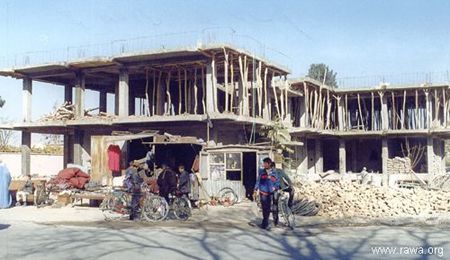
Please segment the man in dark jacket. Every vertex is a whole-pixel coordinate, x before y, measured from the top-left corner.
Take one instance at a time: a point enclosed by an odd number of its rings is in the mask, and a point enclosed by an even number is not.
[[[177,178],[176,173],[169,168],[166,164],[162,164],[162,171],[159,175],[157,181],[157,182],[159,189],[159,194],[160,196],[165,198],[168,203],[169,203],[169,194],[171,194],[175,192],[177,188]]]
[[[272,204],[272,200],[276,199],[273,195],[275,191],[279,189],[279,178],[278,174],[276,170],[272,165],[272,160],[269,158],[265,158],[263,161],[263,169],[259,173],[257,181],[255,187],[255,193],[259,192],[263,218],[260,228],[267,229],[269,225],[269,218]],[[276,205],[272,211],[272,215],[275,225],[279,224],[278,223],[278,209]],[[277,201],[273,201],[273,204],[277,205]]]
[[[179,173],[178,184],[178,189],[182,196],[187,197],[185,198],[189,199],[189,194],[191,190],[191,182],[189,173],[186,171],[184,165],[180,165],[178,168]]]
[[[280,189],[285,192],[288,192],[289,194],[288,207],[291,208],[292,206],[295,191],[293,187],[293,184],[289,176],[281,169],[279,169],[277,168],[276,170],[280,178]],[[275,164],[276,163],[272,162],[272,168],[276,169],[275,168]]]
[[[134,220],[137,219],[138,215],[139,207],[139,203],[142,195],[141,192],[141,186],[144,180],[143,179],[140,175],[139,171],[139,163],[134,161],[133,161],[130,166],[126,171],[126,174],[124,182],[125,182],[128,190],[128,192],[130,192],[132,196],[131,206],[131,210],[129,218],[130,220]]]

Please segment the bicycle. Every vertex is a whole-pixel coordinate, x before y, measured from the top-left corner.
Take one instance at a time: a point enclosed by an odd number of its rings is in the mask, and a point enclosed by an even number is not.
[[[50,198],[50,190],[45,187],[47,186],[43,183],[41,183],[37,185],[35,190],[34,195],[33,201],[34,199],[34,205],[38,208],[53,204],[53,200],[51,199]]]
[[[289,193],[282,190],[276,190],[273,195],[278,197],[278,211],[280,216],[284,219],[286,226],[287,226],[292,229],[295,227],[295,216],[292,211],[290,207],[288,205],[289,197]],[[275,201],[274,199],[273,202]]]
[[[238,195],[236,194],[232,188],[228,187],[224,187],[214,196],[211,199],[210,204],[214,206],[217,204],[217,203],[226,207],[231,206],[237,203],[238,203],[239,199]]]
[[[277,207],[279,216],[280,216],[280,214],[284,221],[286,226],[292,229],[295,227],[295,216],[293,213],[291,209],[288,205],[289,197],[289,193],[282,190],[276,190],[273,194],[271,209],[272,213],[275,209],[275,207]],[[262,209],[261,208],[260,196],[259,196],[255,194],[254,199],[255,203],[257,204],[258,208]],[[276,199],[273,198],[278,198],[278,203],[276,206],[275,203]]]
[[[132,195],[124,190],[119,188],[111,190],[109,194],[105,198],[100,205],[100,209],[103,213],[105,217],[105,220],[111,220],[124,217],[129,216],[131,209],[131,205]],[[147,184],[143,183],[141,186],[141,190],[142,196],[139,202],[140,208],[137,214],[140,214],[141,218],[150,221],[158,221],[164,219],[167,213],[165,212],[167,208],[166,203],[164,199],[158,196],[151,193],[149,188]]]
[[[174,213],[175,218],[179,220],[185,221],[189,219],[191,215],[191,205],[189,199],[183,196],[178,195],[178,193],[172,194],[172,192],[169,196],[169,203],[163,197],[155,195],[149,197],[143,207],[144,211],[145,211],[144,216],[147,220],[152,221],[158,221],[163,220],[167,218],[170,212]]]

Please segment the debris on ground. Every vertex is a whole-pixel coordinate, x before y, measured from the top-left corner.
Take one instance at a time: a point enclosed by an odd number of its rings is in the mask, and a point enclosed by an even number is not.
[[[366,217],[371,218],[422,215],[450,212],[450,192],[442,190],[427,190],[419,187],[411,189],[388,188],[369,185],[364,185],[351,182],[332,182],[323,181],[319,182],[306,182],[296,185],[296,198],[300,199],[301,204],[293,206],[293,210],[302,213],[300,205],[306,212],[308,208],[313,214],[314,206],[321,209],[317,211],[317,215],[333,218],[354,217]]]

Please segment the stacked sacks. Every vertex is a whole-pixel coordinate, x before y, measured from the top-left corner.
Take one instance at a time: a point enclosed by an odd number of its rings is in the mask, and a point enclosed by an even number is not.
[[[60,171],[57,176],[51,179],[48,183],[48,184],[51,189],[60,190],[64,190],[72,188],[83,189],[86,183],[88,183],[90,179],[90,176],[78,168],[72,167],[74,168],[67,168]]]

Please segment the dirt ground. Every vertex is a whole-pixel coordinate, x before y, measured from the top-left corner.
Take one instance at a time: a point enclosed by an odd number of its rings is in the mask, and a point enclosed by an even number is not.
[[[195,228],[200,224],[219,229],[224,228],[228,225],[234,225],[244,227],[253,226],[261,222],[261,214],[255,203],[249,202],[244,202],[230,207],[216,206],[209,206],[198,209],[193,209],[193,215],[189,220],[184,222],[179,220],[171,219],[159,222],[151,222],[141,221],[137,222],[129,221],[125,218],[111,221],[106,221],[102,212],[98,208],[81,206],[56,208],[49,207],[41,208],[37,208],[33,206],[23,207],[15,207],[0,210],[0,223],[30,222],[39,224],[54,225],[85,226],[98,226],[116,228],[142,227],[143,226],[150,227],[154,226],[163,227]],[[395,226],[450,226],[450,214],[436,214],[428,216],[414,216],[387,218],[350,218],[332,219],[321,216],[306,217],[296,216],[296,227],[340,226],[368,226],[372,225]]]

